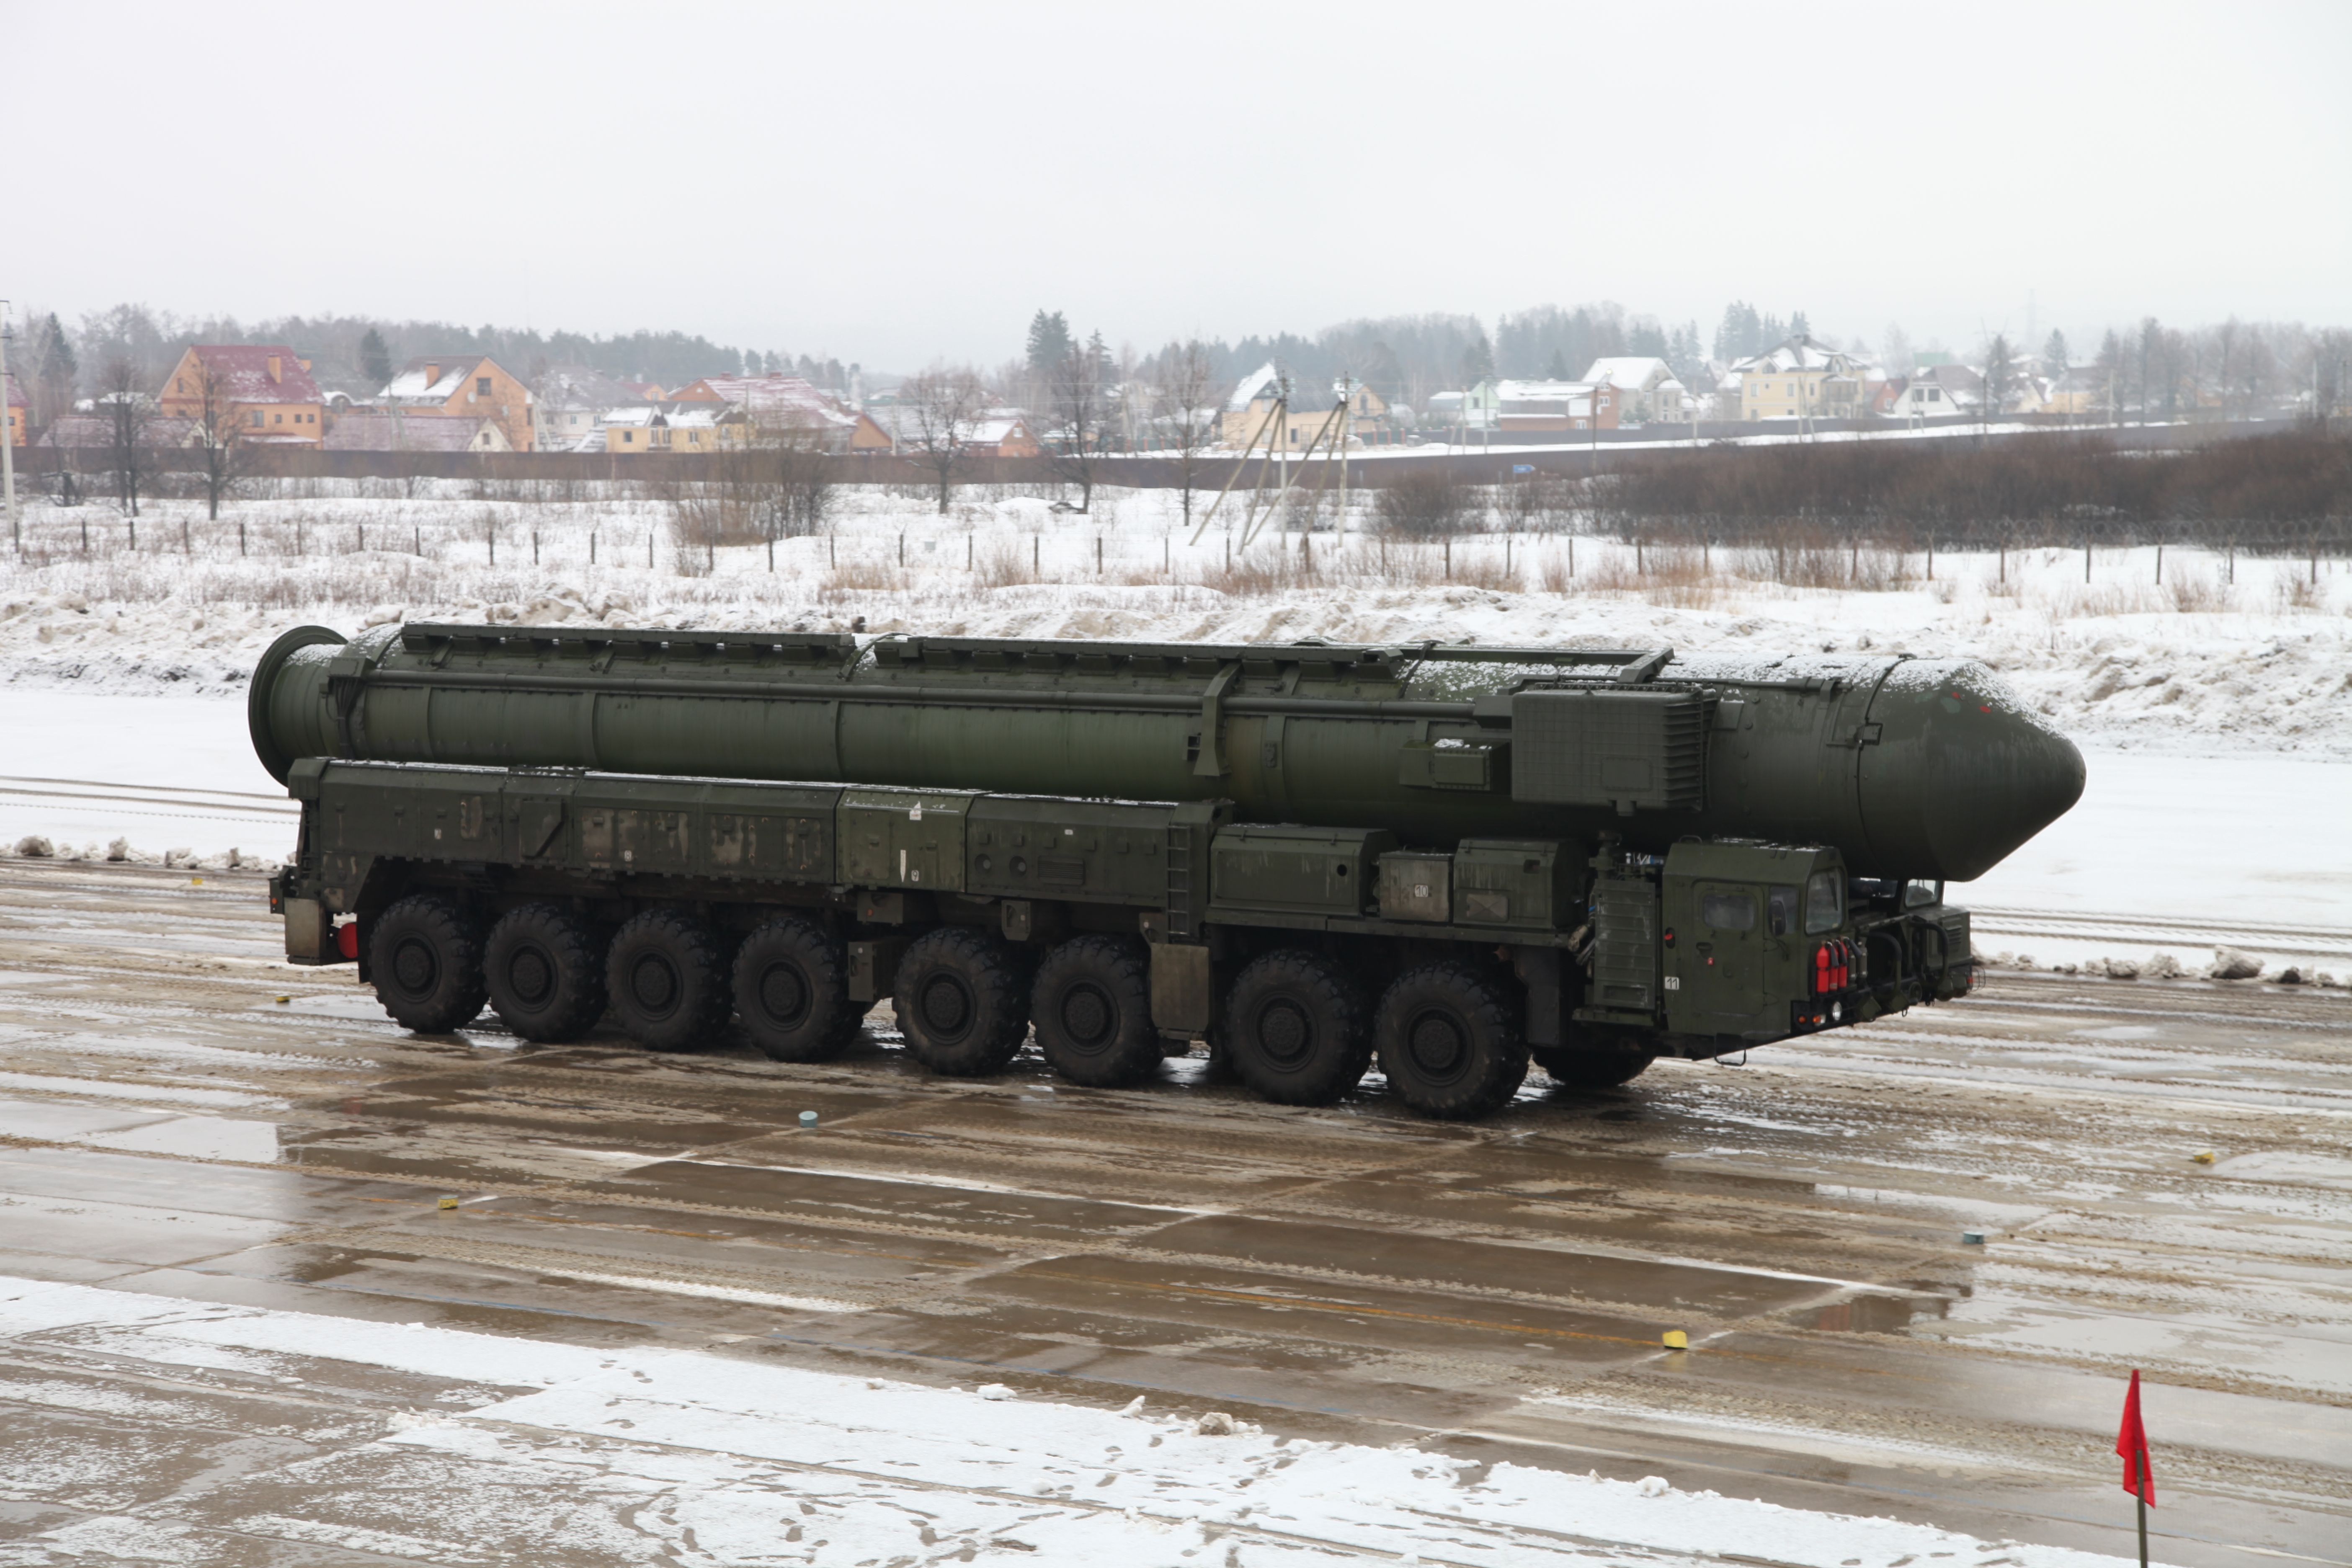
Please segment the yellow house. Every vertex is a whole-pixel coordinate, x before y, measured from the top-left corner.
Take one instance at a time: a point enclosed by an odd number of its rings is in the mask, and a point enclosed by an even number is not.
[[[497,421],[513,451],[533,450],[530,389],[491,359],[475,354],[421,355],[410,361],[375,400],[381,405],[415,412],[487,417]]]
[[[1734,417],[1745,420],[1787,417],[1853,417],[1864,412],[1866,401],[1863,362],[1800,333],[1766,353],[1734,365],[1730,374],[1738,380],[1738,407]]]
[[[284,345],[193,345],[186,350],[163,384],[158,401],[160,413],[165,416],[202,421],[209,399],[215,419],[232,422],[239,439],[256,443],[319,446],[324,435],[324,400],[311,374],[310,363]]]
[[[5,386],[5,437],[10,445],[20,447],[26,445],[27,401],[20,389],[14,373],[6,375]]]
[[[668,452],[707,456],[748,447],[754,431],[752,422],[741,407],[722,403],[666,403],[610,409],[601,419],[606,452],[616,455]]]
[[[1334,426],[1332,416],[1340,401],[1339,386],[1291,385],[1287,405],[1283,402],[1283,377],[1271,362],[1243,381],[1231,397],[1220,421],[1223,443],[1239,449],[1265,441],[1267,427],[1281,409],[1281,424],[1273,436],[1277,448],[1301,452],[1320,441],[1318,450],[1335,450],[1343,432]],[[1346,436],[1351,442],[1361,443],[1388,412],[1387,404],[1366,384],[1350,382]]]

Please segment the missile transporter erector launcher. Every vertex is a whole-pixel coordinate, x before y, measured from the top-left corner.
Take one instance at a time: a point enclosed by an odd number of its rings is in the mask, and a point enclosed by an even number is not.
[[[1962,994],[1971,984],[1967,914],[1943,902],[1942,883],[1979,876],[2074,804],[2084,782],[2080,753],[1974,663],[1895,658],[1678,658],[1670,651],[1179,645],[410,624],[345,640],[316,626],[282,636],[257,668],[248,704],[256,752],[303,805],[300,849],[271,889],[297,962],[357,961],[395,1020],[423,1031],[461,1027],[487,1003],[526,1038],[576,1038],[606,1013],[648,1047],[682,1049],[738,1018],[752,1043],[782,1060],[822,1059],[845,1047],[871,1002],[891,997],[910,1053],[942,1073],[996,1071],[1034,1034],[1054,1068],[1084,1084],[1132,1083],[1204,1037],[1258,1093],[1302,1104],[1345,1093],[1377,1056],[1391,1089],[1423,1113],[1471,1118],[1508,1100],[1532,1059],[1569,1084],[1622,1083],[1662,1054],[1703,1058]]]

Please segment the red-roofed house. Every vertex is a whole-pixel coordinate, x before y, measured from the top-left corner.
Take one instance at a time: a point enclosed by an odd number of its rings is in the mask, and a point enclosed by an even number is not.
[[[11,445],[21,447],[26,445],[27,402],[13,373],[8,373],[5,384],[5,402],[6,426],[6,438]]]
[[[283,345],[199,345],[189,347],[163,383],[158,401],[160,412],[167,417],[199,419],[203,416],[206,383],[209,378],[216,410],[224,402],[234,416],[242,440],[278,444],[318,446],[324,434],[324,400],[306,361]]]

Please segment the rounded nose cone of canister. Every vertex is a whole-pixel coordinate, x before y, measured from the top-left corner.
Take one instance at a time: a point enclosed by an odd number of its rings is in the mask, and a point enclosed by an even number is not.
[[[2086,771],[2080,751],[1980,665],[1973,661],[1905,661],[1889,673],[1869,710],[1878,740],[1862,748],[1861,808],[1875,875],[1966,881],[1983,874],[2072,807],[2083,793]]]

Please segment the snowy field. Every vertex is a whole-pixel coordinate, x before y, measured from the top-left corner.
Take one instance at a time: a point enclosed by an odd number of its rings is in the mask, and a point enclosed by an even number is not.
[[[478,499],[446,484],[240,501],[217,523],[186,502],[161,502],[131,531],[110,509],[30,509],[26,554],[0,564],[0,843],[42,835],[68,853],[105,853],[283,856],[292,819],[247,744],[240,697],[253,659],[285,626],[312,620],[345,631],[399,618],[688,626],[761,626],[1034,637],[1654,647],[1690,650],[1899,652],[1982,658],[2084,745],[2092,765],[2084,805],[1961,897],[1988,910],[2085,918],[2164,910],[2195,922],[2155,932],[2097,920],[2011,922],[1979,944],[2057,964],[2171,952],[2194,970],[2221,927],[2275,965],[2352,969],[2352,578],[2339,561],[2249,557],[2185,548],[1976,553],[1855,552],[1801,559],[1755,549],[1641,546],[1585,534],[1504,531],[1499,517],[1446,544],[1381,541],[1360,493],[1342,525],[1336,498],[1246,526],[1244,492],[1188,533],[1171,492],[1099,490],[1090,515],[1055,510],[1046,496],[965,489],[942,516],[927,495],[876,488],[840,491],[828,531],[774,543],[699,544],[714,519],[614,487],[545,487],[531,499]]]

